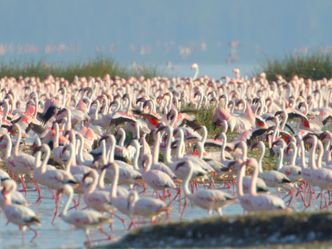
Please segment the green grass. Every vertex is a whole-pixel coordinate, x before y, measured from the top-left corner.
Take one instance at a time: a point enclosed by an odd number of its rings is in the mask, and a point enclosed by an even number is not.
[[[201,125],[202,125],[206,126],[208,133],[208,137],[213,137],[221,133],[223,129],[219,128],[216,128],[212,121],[213,120],[213,116],[216,106],[214,105],[207,106],[202,108],[198,110],[194,109],[194,107],[190,105],[187,105],[183,107],[182,106],[181,110],[186,112],[193,113],[197,122]]]
[[[287,56],[282,59],[270,59],[265,62],[261,67],[261,71],[265,72],[267,76],[268,80],[276,80],[276,76],[280,75],[287,80],[291,80],[293,76],[297,75],[306,79],[310,78],[314,80],[325,78],[331,78],[332,74],[332,54],[330,53],[314,52],[307,55],[291,56]]]
[[[69,81],[73,81],[75,76],[84,77],[82,76],[102,77],[108,74],[112,77],[113,76],[117,76],[121,77],[126,78],[130,76],[138,77],[143,76],[146,78],[151,78],[156,76],[160,74],[156,67],[148,67],[144,66],[136,69],[131,69],[121,66],[116,63],[110,58],[103,58],[99,57],[83,63],[75,63],[63,65],[57,64],[48,64],[41,61],[39,62],[19,63],[21,62],[13,61],[8,63],[0,62],[0,77],[14,77],[16,78],[20,76],[25,77],[30,76],[34,76],[43,79],[49,75],[52,75],[58,77],[62,77]]]
[[[203,125],[207,127],[208,133],[208,137],[213,138],[217,135],[218,135],[222,132],[222,128],[216,128],[212,121],[213,120],[213,116],[216,106],[213,105],[204,107],[199,110],[194,110],[193,106],[187,105],[188,106],[184,106],[181,110],[186,110],[190,112],[194,112],[195,117],[197,122],[201,125]],[[264,170],[271,170],[276,168],[276,166],[277,158],[270,155],[270,153],[268,149],[267,149],[264,156],[263,160],[263,164]],[[228,142],[232,142],[235,138],[239,136],[240,135],[236,132],[227,131],[227,138]],[[260,151],[256,150],[252,150],[248,149],[248,156],[250,157],[254,157],[258,160],[260,156]]]

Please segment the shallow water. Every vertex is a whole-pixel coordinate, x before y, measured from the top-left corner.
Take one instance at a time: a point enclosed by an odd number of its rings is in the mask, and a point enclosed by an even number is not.
[[[19,249],[38,248],[52,249],[59,248],[82,248],[85,240],[85,235],[83,230],[78,230],[73,228],[58,217],[57,218],[54,225],[51,224],[55,204],[51,192],[41,185],[43,199],[40,204],[33,203],[37,198],[37,194],[34,190],[34,185],[28,183],[29,190],[27,194],[27,200],[31,203],[30,207],[40,216],[42,224],[37,229],[40,236],[35,239],[33,243],[29,242],[33,235],[29,230],[25,234],[25,242],[23,243],[17,226],[12,224],[6,225],[6,221],[4,216],[1,212],[0,219],[0,248],[10,249],[15,248]],[[208,217],[208,212],[197,207],[194,207],[189,203],[181,219],[179,201],[174,201],[172,205],[172,210],[169,218],[171,221],[190,220]],[[112,232],[105,224],[104,229],[111,234],[114,240],[119,239],[127,233],[127,229],[118,219],[114,218],[113,223]],[[304,208],[302,202],[298,196],[298,199],[292,203],[292,207],[297,211],[310,210],[319,210],[319,200],[314,199],[313,205],[309,208]],[[244,214],[239,204],[234,204],[228,206],[223,209],[224,216]],[[234,194],[235,188],[225,189],[224,184],[216,184],[216,188]],[[91,239],[102,239],[106,237],[95,231],[91,231]],[[220,152],[209,152],[210,157],[216,159],[220,156]],[[288,195],[285,191],[276,193],[274,189],[270,191],[282,197]],[[60,211],[62,209],[68,197],[64,196],[61,199]],[[117,211],[120,216],[125,218],[128,226],[129,219]],[[152,190],[149,189],[145,195],[152,196]],[[83,199],[81,199],[81,208],[85,207]],[[162,217],[162,222],[167,222],[166,217]],[[141,191],[142,187],[138,187],[137,191]],[[171,194],[175,196],[175,190]],[[102,244],[110,241],[97,243]],[[198,188],[204,188],[202,185]],[[183,199],[180,204],[183,205]]]
[[[33,234],[29,231],[26,232],[24,245],[22,242],[19,231],[17,226],[11,224],[5,225],[6,221],[3,214],[0,215],[0,224],[4,224],[0,228],[0,242],[1,248],[43,248],[47,249],[60,248],[78,248],[82,247],[85,240],[85,233],[81,230],[75,230],[65,223],[58,217],[56,220],[54,225],[50,224],[54,209],[54,201],[52,198],[52,194],[46,189],[42,188],[43,198],[41,204],[31,204],[31,208],[37,212],[41,219],[42,225],[36,228],[39,232],[40,236],[32,243],[29,242]],[[183,220],[189,220],[196,219],[209,216],[208,215],[207,211],[194,207],[189,204],[184,213]],[[106,231],[110,232],[114,239],[120,238],[127,233],[127,231],[119,220],[114,219],[112,233],[107,226],[104,226]],[[224,208],[222,213],[226,215],[243,214],[242,209],[237,203]],[[173,202],[172,212],[170,218],[171,220],[176,221],[180,220],[179,207],[178,202]],[[31,203],[35,201],[38,195],[33,190],[33,186],[29,183],[29,191],[27,194],[27,198]],[[303,207],[300,201],[293,203],[297,210],[303,210]],[[97,232],[92,232],[91,237],[95,239],[99,238],[103,238],[103,236]],[[319,202],[316,200],[314,207],[311,207],[310,210],[318,208]],[[61,208],[63,207],[67,197],[63,197],[61,203]],[[216,188],[222,188],[222,185],[217,185]],[[83,199],[80,208],[84,207]],[[285,193],[279,193],[279,195],[285,195]],[[225,190],[228,191],[232,194],[232,190]],[[147,195],[152,195],[150,191]],[[129,222],[128,218],[125,219]]]

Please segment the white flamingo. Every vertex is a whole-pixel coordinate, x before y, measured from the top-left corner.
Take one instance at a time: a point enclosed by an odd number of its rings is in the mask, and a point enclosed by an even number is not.
[[[282,199],[276,196],[267,193],[261,194],[257,194],[256,189],[256,182],[258,175],[258,165],[257,160],[253,158],[249,158],[241,164],[241,167],[238,174],[238,198],[243,209],[248,212],[253,212],[271,210],[282,209],[286,209],[286,205]],[[254,167],[254,171],[251,184],[250,193],[246,194],[243,193],[243,189],[242,182],[246,167],[244,166],[250,166]]]
[[[14,188],[14,186],[8,186],[4,185],[2,190],[1,192],[3,200],[2,206],[1,206],[7,219],[9,223],[12,223],[18,226],[22,236],[22,240],[24,241],[24,232],[25,228],[27,228],[32,231],[34,235],[31,240],[32,241],[38,236],[38,232],[33,228],[30,226],[36,224],[40,224],[40,220],[39,218],[33,210],[25,206],[21,205],[13,204],[11,201],[10,195]]]
[[[69,224],[74,226],[76,228],[84,230],[87,238],[85,244],[90,245],[92,241],[89,236],[91,228],[99,228],[101,232],[105,234],[102,229],[102,224],[111,224],[111,218],[97,211],[91,209],[79,210],[74,210],[69,213],[68,212],[69,207],[73,199],[74,192],[72,187],[69,184],[63,187],[63,192],[68,195],[68,199],[60,215],[63,221]],[[110,235],[107,235],[107,239],[111,239]]]
[[[263,160],[265,152],[265,146],[264,142],[260,141],[258,143],[253,145],[252,148],[257,147],[261,150],[261,154],[258,162],[259,172],[259,177],[263,179],[268,187],[279,187],[287,183],[291,183],[291,180],[284,174],[278,171],[274,170],[265,171],[264,173],[263,169],[262,160]]]
[[[189,167],[189,171],[187,176],[183,182],[183,189],[185,194],[193,204],[209,211],[209,214],[212,214],[212,211],[216,211],[220,215],[222,215],[222,208],[230,204],[235,202],[235,198],[229,194],[219,190],[214,189],[210,189],[198,190],[193,193],[190,192],[189,187],[189,182],[192,176],[193,170],[192,162],[188,161],[187,167]],[[186,165],[184,161],[183,163],[178,164],[178,167],[182,167]]]

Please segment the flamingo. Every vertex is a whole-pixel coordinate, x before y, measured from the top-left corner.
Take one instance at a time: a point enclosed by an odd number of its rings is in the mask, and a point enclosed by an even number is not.
[[[257,194],[256,189],[256,182],[258,175],[258,164],[256,158],[249,158],[241,164],[241,167],[238,174],[238,198],[241,205],[244,210],[248,212],[255,212],[260,211],[271,210],[286,209],[286,206],[283,200],[280,198],[271,194]],[[252,180],[251,184],[250,193],[246,194],[243,193],[243,187],[242,185],[244,173],[246,168],[243,166],[250,166],[254,167],[254,171]]]
[[[265,144],[261,141],[252,146],[252,148],[259,147],[261,151],[261,154],[258,162],[259,172],[259,177],[263,179],[269,188],[270,187],[279,187],[287,183],[291,183],[291,180],[284,174],[280,172],[275,170],[271,170],[264,172],[263,171],[262,161],[265,153]]]
[[[63,187],[63,191],[68,197],[67,201],[63,209],[60,214],[60,216],[64,222],[74,226],[76,228],[84,230],[87,238],[84,244],[91,245],[92,241],[89,236],[91,228],[98,228],[104,234],[106,233],[102,229],[102,224],[109,224],[112,222],[111,218],[97,211],[91,209],[79,210],[74,210],[69,213],[68,212],[69,207],[73,199],[74,192],[72,187],[70,185],[66,185]],[[107,240],[111,239],[111,235],[107,235]]]
[[[188,186],[190,180],[192,176],[193,170],[192,162],[189,161],[187,165],[189,167],[189,171],[187,176],[183,182],[183,188],[185,194],[193,204],[199,206],[200,208],[207,209],[210,215],[212,211],[216,211],[220,215],[222,215],[222,208],[230,204],[235,202],[235,198],[229,194],[219,190],[213,189],[198,190],[194,193],[191,193]],[[182,167],[186,165],[184,161],[183,163],[179,163],[177,167]]]
[[[144,170],[142,173],[142,177],[145,182],[157,193],[157,191],[162,190],[171,189],[175,189],[176,187],[175,183],[169,175],[161,171],[155,169],[151,169],[151,155],[147,154],[146,154],[144,159],[143,160],[143,167],[146,162],[146,164]]]
[[[17,140],[14,148],[12,151],[12,143],[11,139],[8,134],[6,134],[2,137],[6,140],[7,145],[5,158],[7,167],[10,172],[19,177],[20,180],[23,188],[23,190],[26,194],[27,189],[24,177],[25,175],[32,176],[34,167],[35,158],[32,156],[23,152],[19,152],[19,147],[21,139],[22,136],[20,127],[16,124],[15,124],[13,128],[16,128],[18,132]]]
[[[113,208],[112,203],[110,198],[110,194],[108,191],[102,190],[97,189],[98,179],[98,174],[96,170],[92,169],[89,172],[84,175],[82,180],[84,188],[84,193],[83,198],[88,208],[91,208],[97,211],[102,212],[111,212]],[[86,184],[86,180],[88,177],[92,177],[92,182],[88,184]]]
[[[157,199],[149,197],[140,197],[136,191],[131,191],[128,196],[128,204],[130,212],[130,216],[138,216],[146,218],[150,218],[152,223],[156,223],[156,219],[160,214],[169,212],[169,208],[163,200]],[[135,223],[131,222],[130,226],[129,224],[129,230],[133,224]]]
[[[59,207],[60,197],[63,188],[65,184],[71,184],[75,186],[78,182],[74,178],[71,173],[66,170],[63,170],[50,167],[47,167],[47,162],[49,158],[50,154],[50,150],[47,144],[43,144],[40,149],[40,150],[45,152],[45,157],[40,166],[39,161],[40,154],[37,155],[36,163],[37,169],[35,172],[37,178],[36,180],[47,187],[55,191],[55,210],[53,215],[52,224],[53,224],[57,215]],[[69,161],[69,163],[72,159],[72,156]],[[39,164],[39,169],[38,167]]]
[[[11,198],[11,203],[19,205],[28,206],[28,203],[25,197],[18,191],[16,191],[17,187],[17,185],[15,181],[9,178],[1,178],[1,186],[5,188],[12,188],[11,194],[9,196],[10,200]],[[4,201],[3,197],[4,196],[0,195],[0,207]]]
[[[2,208],[7,219],[9,223],[14,223],[12,224],[18,225],[22,237],[22,241],[24,241],[24,230],[27,228],[32,231],[34,235],[31,240],[31,242],[36,238],[38,237],[38,232],[33,228],[31,226],[36,224],[37,225],[41,223],[40,219],[33,210],[23,205],[13,204],[11,200],[10,196],[15,187],[14,186],[16,185],[4,185],[2,190],[1,192],[3,200],[2,204]]]

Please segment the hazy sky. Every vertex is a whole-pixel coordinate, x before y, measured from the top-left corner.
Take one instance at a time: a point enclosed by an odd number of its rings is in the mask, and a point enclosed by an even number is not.
[[[331,21],[332,1],[326,0],[220,0],[125,0],[114,1],[106,0],[57,0],[53,1],[41,0],[0,0],[0,59],[42,59],[48,61],[83,61],[100,54],[113,57],[123,65],[135,61],[147,64],[163,64],[169,61],[175,63],[190,63],[194,61],[205,63],[223,63],[230,59],[239,60],[240,63],[257,63],[267,58],[293,53],[321,49],[330,50],[332,46],[332,28]],[[229,48],[232,40],[234,48]]]

